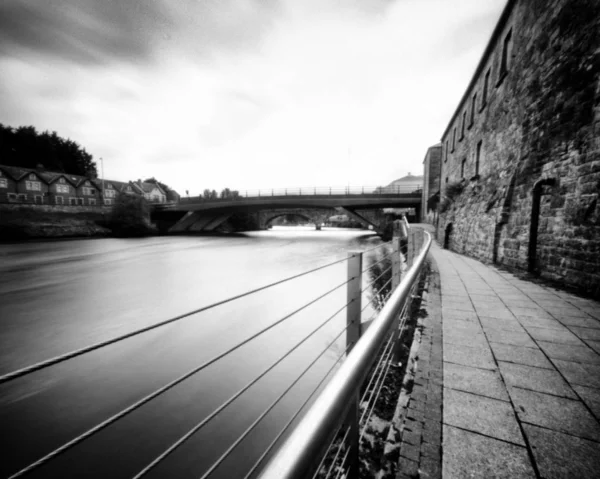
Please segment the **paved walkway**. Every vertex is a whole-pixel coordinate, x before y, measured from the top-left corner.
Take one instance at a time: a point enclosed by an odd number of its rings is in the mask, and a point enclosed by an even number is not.
[[[519,279],[511,274],[443,249],[434,243],[431,254],[440,278],[434,272],[427,297],[428,317],[424,319],[414,388],[403,429],[398,478],[433,477],[454,478],[479,477],[534,478],[599,478],[600,472],[600,303]]]

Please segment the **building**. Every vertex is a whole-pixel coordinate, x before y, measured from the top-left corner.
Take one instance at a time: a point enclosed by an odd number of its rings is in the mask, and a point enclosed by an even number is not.
[[[166,193],[160,186],[153,183],[135,182],[123,182],[114,180],[91,178],[63,173],[6,166],[0,165],[0,203],[26,203],[33,204],[85,206],[104,205],[112,205],[120,193],[142,196],[152,203],[178,202],[179,196],[176,191],[170,190]]]
[[[140,195],[141,193],[147,201],[151,203],[166,203],[167,199],[167,194],[158,184],[146,182],[142,182],[140,179],[136,182],[131,183]]]
[[[437,206],[439,202],[440,192],[440,183],[441,161],[442,149],[441,144],[437,144],[428,149],[423,162],[424,167],[423,184],[421,214],[421,221],[433,224],[437,224]]]
[[[579,287],[592,294],[600,295],[600,205],[598,201],[600,185],[600,4],[597,0],[509,0],[469,84],[442,136],[441,193],[437,234],[448,248],[484,260],[526,269],[541,276]]]

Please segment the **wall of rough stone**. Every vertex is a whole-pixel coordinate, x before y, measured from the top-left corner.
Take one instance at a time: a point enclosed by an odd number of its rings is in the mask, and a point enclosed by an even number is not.
[[[540,188],[541,195],[537,247],[532,270],[544,277],[559,280],[593,294],[600,294],[600,150],[600,3],[596,0],[516,0],[509,3],[475,77],[441,141],[444,146],[441,177],[442,187],[438,236],[442,241],[448,224],[453,224],[449,248],[489,261],[525,269],[530,266],[529,251],[534,185],[540,180],[553,178],[556,184]],[[500,75],[504,39],[510,30],[512,41],[512,54],[507,75]],[[481,103],[484,78],[490,69],[489,95],[486,104]],[[479,174],[474,175],[478,142],[481,146]],[[474,93],[477,97],[474,122],[469,122]],[[464,111],[467,115],[464,137],[461,133]],[[452,138],[456,128],[456,141],[453,149]]]

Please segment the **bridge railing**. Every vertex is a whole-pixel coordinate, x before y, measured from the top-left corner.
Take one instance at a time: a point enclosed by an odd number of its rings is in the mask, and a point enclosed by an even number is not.
[[[219,194],[211,196],[211,194],[187,197],[181,197],[180,202],[207,202],[241,200],[249,198],[279,197],[294,196],[333,196],[372,195],[377,196],[411,194],[420,194],[423,188],[412,185],[395,185],[386,187],[376,186],[352,186],[322,187],[312,186],[280,188],[265,189],[231,190],[224,194]]]
[[[326,353],[336,351],[336,358],[300,406],[246,473],[245,478],[254,477],[257,473],[266,478],[307,477],[309,471],[319,477],[329,477],[343,470],[355,477],[358,460],[358,443],[368,424],[394,358],[395,343],[404,325],[411,300],[431,239],[423,236],[422,230],[411,230],[410,240],[403,246],[398,239],[363,251],[350,252],[347,257],[254,289],[195,310],[98,343],[92,344],[22,368],[0,376],[0,384],[5,384],[33,373],[83,356],[111,345],[185,319],[193,320],[217,307],[340,264],[347,263],[347,277],[290,313],[255,332],[231,347],[218,353],[144,396],[133,400],[130,404],[52,450],[11,472],[11,478],[21,477],[39,468],[187,380],[203,370],[284,323],[335,292],[346,289],[346,300],[283,354],[250,378],[238,390],[163,451],[147,463],[134,477],[143,477],[222,413],[304,344],[345,313],[345,324],[318,354],[311,358],[296,378],[290,378],[286,387],[222,453],[214,463],[200,466],[200,477],[205,478],[219,470],[226,461],[235,461],[234,454],[247,438],[278,404],[292,393],[294,388],[324,357]],[[363,268],[363,256],[369,252],[370,264]],[[337,352],[337,345],[345,336],[345,346]],[[366,332],[361,338],[361,325],[370,324]],[[276,449],[287,434],[291,434],[280,449]],[[336,429],[339,433],[337,440],[331,440]],[[362,381],[369,376],[370,380],[365,387]],[[417,255],[419,243],[424,245]],[[370,281],[362,280],[366,273]]]

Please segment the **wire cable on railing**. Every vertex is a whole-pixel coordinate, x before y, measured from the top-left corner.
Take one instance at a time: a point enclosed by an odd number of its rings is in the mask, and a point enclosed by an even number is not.
[[[337,462],[337,460],[341,451],[344,447],[347,438],[350,432],[352,426],[348,426],[344,435],[344,436],[338,445],[336,454],[335,455],[325,476],[327,478],[329,477]],[[347,451],[350,448],[346,448]]]
[[[212,304],[175,317],[105,341],[100,342],[57,356],[0,376],[0,384],[17,378],[33,372],[56,364],[121,341],[152,330],[219,306],[278,285],[309,274],[346,261],[353,255],[345,258],[320,266],[308,271],[294,275],[229,298],[213,303]]]
[[[393,353],[393,347],[392,347],[386,360],[386,364],[385,371],[382,376],[379,385],[377,392],[372,403],[370,411],[365,420],[365,424],[364,424],[359,436],[359,441],[361,440],[367,428],[367,424],[372,414],[380,394],[382,388],[385,383],[385,380],[387,377],[391,363],[391,356]]]
[[[363,293],[368,290],[371,286],[383,276],[387,273],[392,269],[392,266],[390,266],[382,272],[382,273],[369,283],[367,285],[365,288],[361,290],[361,293]]]
[[[373,251],[382,247],[386,245],[390,245],[391,243],[391,241],[387,241],[389,242],[384,242],[372,248],[360,251],[362,252],[360,253],[364,253],[368,252]]]
[[[342,462],[339,468],[338,467],[338,472],[335,479],[340,479],[341,475],[345,472],[346,468],[345,467],[346,460],[349,456],[349,453],[351,449],[349,446],[347,449],[346,447],[346,451],[342,460]]]
[[[362,270],[362,273],[364,273],[368,271],[374,267],[378,264],[384,261],[393,254],[391,253],[387,253],[389,254],[386,254],[379,260],[371,264],[366,268]]]
[[[300,380],[312,367],[347,330],[349,326],[349,324],[342,329],[340,333],[336,335],[332,341],[328,343],[326,347],[302,372],[271,404],[236,440],[213,464],[200,478],[204,479],[210,475],[231,453],[242,441],[260,422],[283,398]]]
[[[285,316],[281,319],[262,329],[226,351],[215,356],[201,365],[191,370],[164,386],[142,398],[135,403],[115,414],[101,423],[95,426],[63,445],[11,476],[10,479],[18,477],[47,462],[58,455],[113,423],[163,393],[205,368],[234,351],[303,310],[345,285],[355,278],[351,278],[328,291]]]
[[[304,408],[319,390],[322,385],[342,359],[354,345],[356,343],[351,343],[336,359],[336,360],[320,381],[293,416],[288,421],[283,428],[272,441],[255,463],[253,466],[243,479],[247,479],[251,476],[278,441],[288,429]],[[341,429],[341,425],[337,430]],[[331,444],[327,451],[331,448]],[[336,432],[337,437],[338,432]]]
[[[246,384],[243,388],[239,390],[210,414],[197,424],[150,463],[134,476],[134,479],[139,479],[147,473],[163,460],[205,425],[262,378],[296,350],[340,313],[344,309],[348,306],[349,302],[340,308],[316,328],[314,329],[292,348],[255,378]]]

